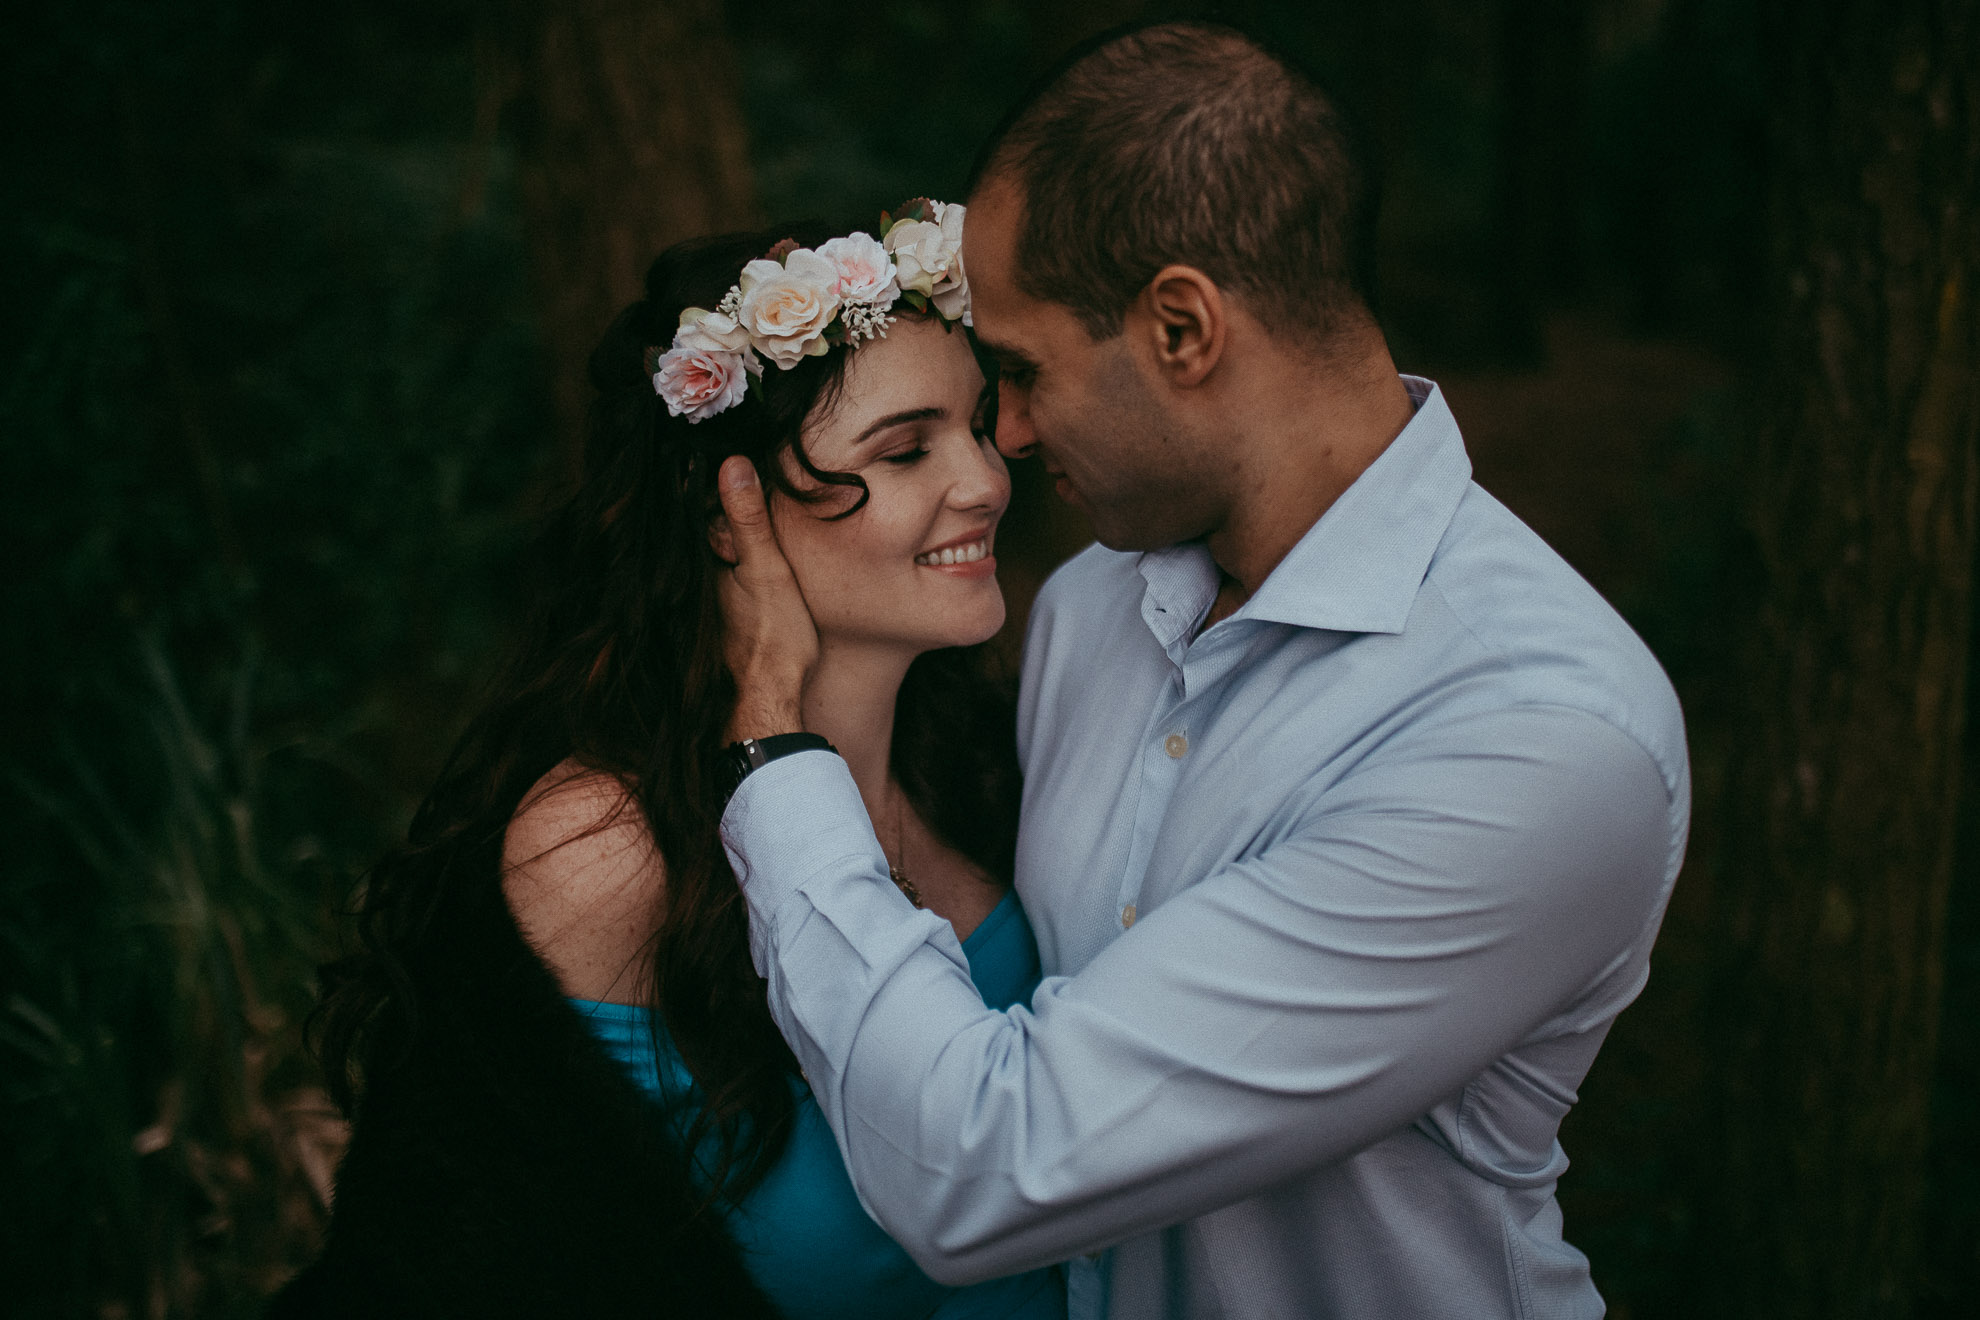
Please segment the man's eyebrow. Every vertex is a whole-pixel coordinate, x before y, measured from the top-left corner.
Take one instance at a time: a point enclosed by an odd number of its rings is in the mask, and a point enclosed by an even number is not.
[[[856,445],[864,442],[880,432],[895,426],[923,420],[939,420],[947,416],[946,408],[930,406],[906,410],[884,416],[868,425],[851,443]]]
[[[978,335],[978,343],[1000,366],[1035,367],[1034,360],[1016,347],[990,340]]]

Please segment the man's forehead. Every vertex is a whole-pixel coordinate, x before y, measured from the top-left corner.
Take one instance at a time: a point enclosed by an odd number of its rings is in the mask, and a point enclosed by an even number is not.
[[[1026,301],[1014,285],[1014,266],[1017,209],[1009,204],[1010,188],[992,183],[980,189],[971,199],[964,226],[963,244],[973,303],[979,312],[988,312],[994,322],[1020,311]],[[993,350],[1013,347],[997,336],[994,332],[978,336]]]
[[[997,281],[1006,276],[1015,246],[1017,222],[1021,209],[1016,191],[1012,185],[994,179],[985,182],[972,194],[967,208],[962,240],[970,267],[983,266],[985,276]],[[972,270],[972,283],[977,278]]]

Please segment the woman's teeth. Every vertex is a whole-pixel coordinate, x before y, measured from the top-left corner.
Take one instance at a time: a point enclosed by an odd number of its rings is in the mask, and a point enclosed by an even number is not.
[[[915,563],[926,566],[939,566],[973,562],[985,558],[989,552],[987,539],[954,547],[950,547],[916,556]]]

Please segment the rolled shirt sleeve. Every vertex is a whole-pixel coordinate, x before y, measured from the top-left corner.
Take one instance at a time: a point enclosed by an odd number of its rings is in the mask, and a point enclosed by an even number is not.
[[[1630,736],[1585,710],[1532,703],[1456,718],[1397,740],[1313,799],[1289,831],[1178,893],[1125,931],[1074,977],[1048,978],[1028,1008],[985,1009],[950,926],[900,897],[844,762],[824,752],[788,756],[749,776],[724,816],[724,839],[750,906],[752,951],[776,1020],[798,1055],[866,1207],[934,1279],[958,1284],[1047,1264],[1216,1209],[1303,1171],[1341,1160],[1407,1125],[1515,1045],[1559,1020],[1642,949],[1660,916],[1671,876],[1671,792],[1654,759]]]

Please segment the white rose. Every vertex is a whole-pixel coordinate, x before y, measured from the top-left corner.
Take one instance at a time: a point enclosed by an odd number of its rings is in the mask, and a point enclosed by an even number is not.
[[[868,304],[881,311],[887,310],[897,299],[900,291],[893,263],[885,247],[868,233],[856,233],[827,241],[815,251],[837,271],[836,289],[843,302]]]
[[[958,251],[952,265],[942,281],[937,283],[931,302],[942,317],[952,322],[958,321],[967,326],[973,326],[970,296],[962,254]]]
[[[683,311],[672,348],[735,353],[741,355],[745,367],[754,374],[761,375],[763,365],[750,345],[748,333],[733,317],[699,308],[688,308]]]
[[[841,305],[836,268],[812,249],[793,249],[783,264],[767,259],[754,260],[744,267],[739,285],[742,295],[736,319],[749,335],[752,346],[786,370],[803,357],[821,355],[830,348],[822,336]]]
[[[749,373],[742,353],[677,345],[659,358],[652,384],[673,416],[686,416],[691,424],[706,419],[742,401],[746,395]]]
[[[957,319],[950,309],[959,306],[967,312],[967,294],[961,262],[961,242],[966,207],[936,202],[934,221],[907,220],[893,226],[884,244],[894,256],[901,289],[921,293],[936,302],[937,310],[950,319]]]
[[[743,352],[748,346],[748,335],[733,317],[696,307],[690,307],[682,311],[672,346],[736,352]]]

